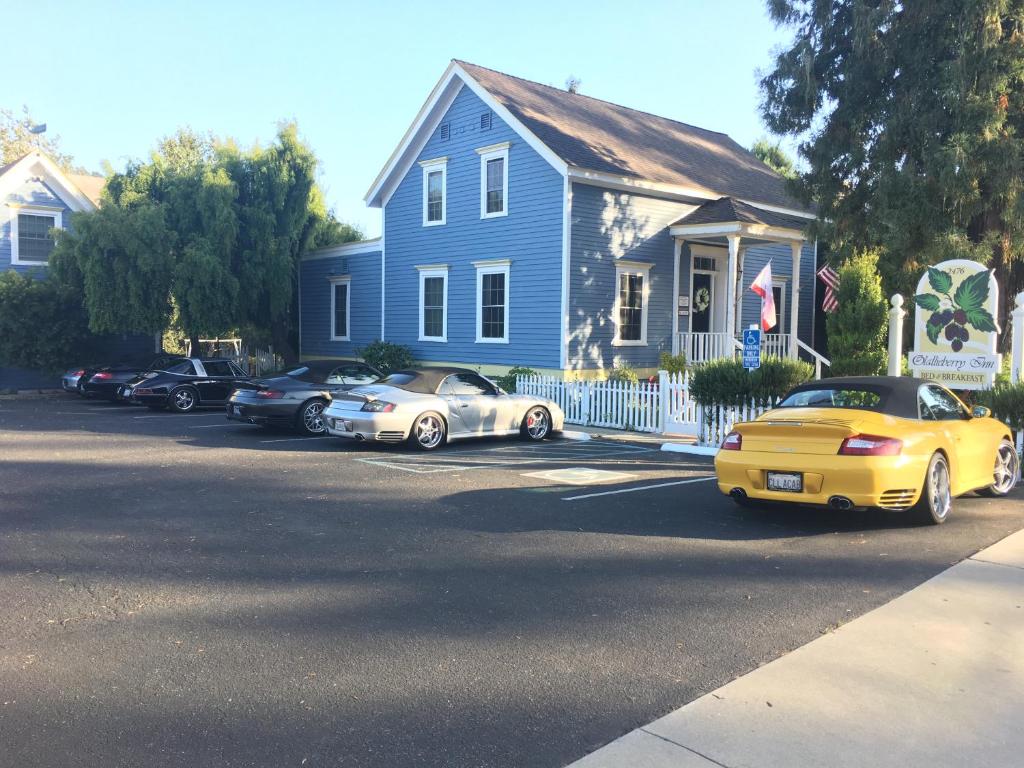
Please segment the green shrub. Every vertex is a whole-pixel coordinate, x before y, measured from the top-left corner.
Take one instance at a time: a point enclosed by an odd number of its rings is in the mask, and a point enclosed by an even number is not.
[[[759,369],[747,371],[739,360],[721,359],[695,366],[690,382],[690,395],[701,405],[710,406],[715,405],[738,406],[754,401],[763,404],[776,401],[794,387],[813,378],[814,371],[811,365],[802,361],[778,358],[764,358]]]
[[[876,375],[885,371],[887,359],[887,334],[888,314],[878,269],[878,256],[872,252],[862,252],[848,260],[839,268],[838,309],[826,317],[831,375]]]
[[[414,362],[411,350],[406,346],[377,340],[358,351],[364,361],[376,368],[386,375],[394,371],[408,368],[412,366]]]
[[[495,378],[495,382],[505,391],[509,393],[515,393],[517,389],[517,378],[520,376],[533,376],[538,375],[536,371],[528,367],[514,366],[505,374]]]
[[[608,375],[608,380],[630,384],[637,384],[639,380],[639,376],[634,368],[627,364],[623,364],[613,368]]]
[[[74,364],[81,364],[84,347],[92,338],[88,331],[88,321],[83,307],[80,293],[52,278],[38,279],[11,271],[0,273],[0,364],[54,373]]]
[[[659,359],[659,369],[664,370],[671,374],[682,373],[686,370],[686,358],[684,354],[673,355],[667,352],[661,352]]]
[[[1014,430],[1024,430],[1024,381],[1014,384],[998,384],[992,389],[975,392],[974,403],[988,407],[992,412],[994,417],[1004,422]]]

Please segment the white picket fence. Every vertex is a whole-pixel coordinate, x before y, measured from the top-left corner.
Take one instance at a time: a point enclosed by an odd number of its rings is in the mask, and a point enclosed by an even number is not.
[[[262,376],[268,373],[281,370],[284,360],[270,349],[255,349],[251,350],[242,345],[235,355],[230,356],[232,360],[251,376]]]
[[[632,383],[613,381],[568,381],[548,376],[526,376],[517,378],[517,391],[552,400],[563,410],[567,423],[588,426],[596,426],[656,433],[692,435],[703,445],[718,445],[736,422],[754,419],[770,407],[752,403],[739,407],[718,406],[705,408],[697,404],[689,395],[689,374],[660,371],[657,380]]]

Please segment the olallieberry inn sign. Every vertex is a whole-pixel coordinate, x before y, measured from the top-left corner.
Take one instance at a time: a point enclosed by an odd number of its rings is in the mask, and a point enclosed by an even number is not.
[[[981,389],[991,387],[1000,368],[1001,356],[996,353],[998,329],[996,323],[999,290],[993,272],[981,264],[967,260],[950,260],[929,268],[919,281],[914,299],[916,305],[913,349],[908,360],[915,376],[936,380],[953,389]]]

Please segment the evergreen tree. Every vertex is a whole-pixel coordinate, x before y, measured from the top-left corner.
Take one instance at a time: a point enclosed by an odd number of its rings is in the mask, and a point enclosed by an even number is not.
[[[970,258],[993,266],[1003,291],[1001,326],[1005,329],[1012,296],[1024,286],[1024,200],[1020,194],[1024,169],[1024,2],[1020,0],[935,0],[907,4],[896,0],[768,0],[771,18],[793,31],[792,42],[777,55],[773,70],[762,79],[763,115],[771,131],[798,137],[807,169],[799,178],[798,193],[807,202],[816,202],[821,219],[817,232],[842,254],[877,247],[886,290],[910,294],[925,266],[951,257]]]
[[[760,138],[751,146],[751,153],[781,176],[788,180],[795,179],[797,174],[793,158],[788,155],[782,147],[780,142],[772,142],[766,138]]]
[[[832,375],[874,375],[884,372],[888,355],[885,343],[888,318],[878,267],[878,254],[863,251],[848,260],[839,268],[838,309],[827,316],[826,323]]]

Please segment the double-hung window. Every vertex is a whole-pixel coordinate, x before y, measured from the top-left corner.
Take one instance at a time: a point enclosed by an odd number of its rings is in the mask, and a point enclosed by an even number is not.
[[[446,224],[446,205],[447,201],[446,186],[446,176],[447,156],[430,160],[420,161],[423,173],[423,190],[422,194],[423,206],[422,216],[423,220],[423,226],[437,226]]]
[[[447,342],[447,300],[448,266],[443,264],[417,266],[419,273],[419,341]]]
[[[613,344],[623,346],[647,344],[647,322],[649,291],[649,278],[650,264],[619,261],[616,266],[616,293],[613,311],[613,319],[615,326],[615,334]]]
[[[11,264],[46,265],[56,244],[51,230],[62,228],[62,211],[40,208],[20,207],[12,209],[11,242],[12,240]]]
[[[481,218],[492,218],[508,215],[508,166],[509,142],[479,148],[475,151],[480,155],[481,193]]]
[[[477,272],[477,343],[507,343],[509,339],[509,291],[510,259],[495,260],[474,262]]]
[[[331,293],[331,341],[350,341],[350,308],[351,280],[349,276],[330,277]]]

